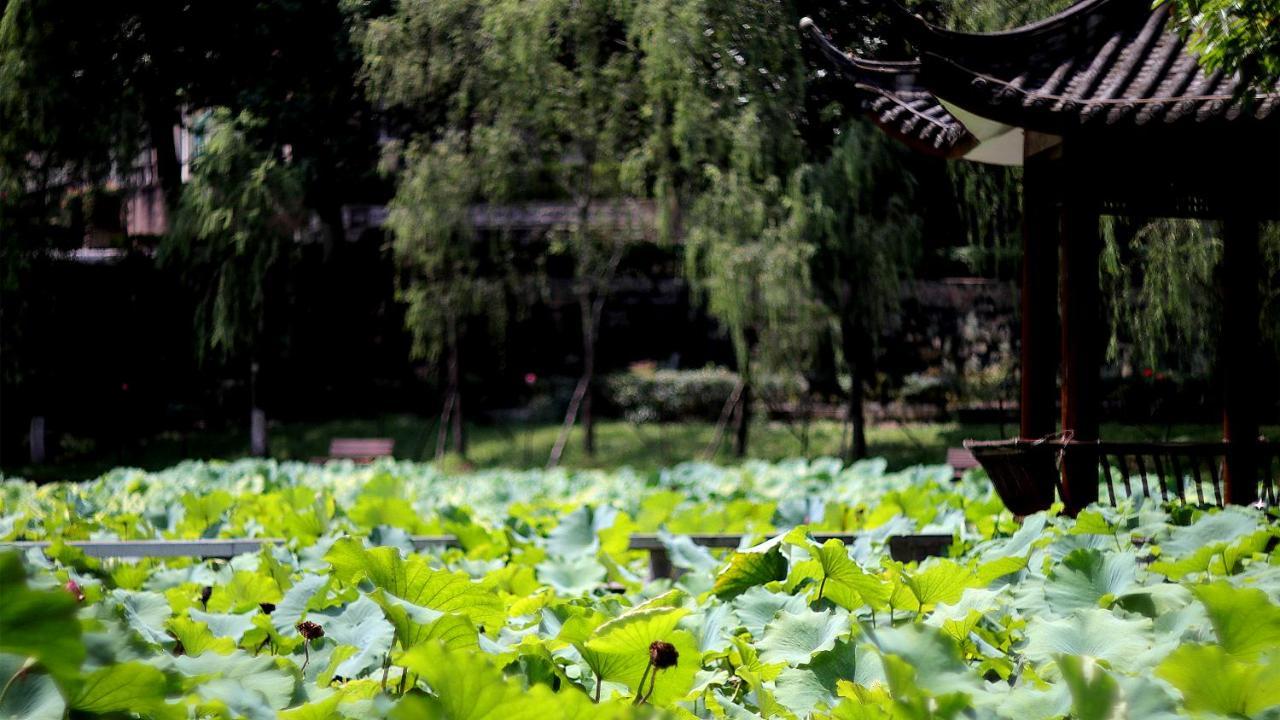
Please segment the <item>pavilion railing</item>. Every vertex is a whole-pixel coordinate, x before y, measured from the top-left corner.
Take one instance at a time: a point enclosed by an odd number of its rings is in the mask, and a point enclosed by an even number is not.
[[[1099,501],[1114,504],[1126,498],[1145,496],[1167,502],[1178,502],[1201,505],[1224,505],[1224,462],[1230,447],[1228,442],[1094,442],[1051,440],[1004,440],[1000,441],[969,441],[965,444],[986,471],[998,493],[1012,512],[1023,515],[1046,509],[1062,494],[1061,467],[1065,461],[1096,463],[1099,482]],[[1275,506],[1280,500],[1280,444],[1261,441],[1255,445],[1257,464],[1257,499],[1266,505]]]

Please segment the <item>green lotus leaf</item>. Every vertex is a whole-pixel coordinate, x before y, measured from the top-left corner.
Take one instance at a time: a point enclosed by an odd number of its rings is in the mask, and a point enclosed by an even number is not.
[[[1070,690],[1072,699],[1071,715],[1079,720],[1108,720],[1118,715],[1118,706],[1122,703],[1119,685],[1092,657],[1086,656],[1058,655],[1055,659],[1064,679]]]
[[[339,644],[356,648],[356,652],[341,662],[334,670],[334,674],[346,678],[358,677],[371,668],[379,666],[384,656],[389,652],[395,635],[394,628],[384,617],[381,608],[371,599],[363,595],[340,612],[321,621],[326,637]],[[325,615],[316,615],[316,620]]]
[[[392,718],[446,718],[450,720],[552,720],[587,717],[595,707],[583,692],[567,687],[557,694],[541,683],[525,688],[520,682],[509,679],[483,654],[470,652],[451,652],[434,643],[427,643],[396,656],[395,662],[420,675],[432,689],[434,696],[407,696],[392,714]],[[601,712],[606,718],[613,713]]]
[[[1272,603],[1264,591],[1254,588],[1238,588],[1223,582],[1210,585],[1194,586],[1192,591],[1205,607],[1212,623],[1219,643],[1226,651],[1241,660],[1255,660],[1265,653],[1280,654],[1280,606]]]
[[[1184,645],[1173,652],[1155,670],[1155,674],[1170,683],[1181,692],[1188,710],[1210,712],[1225,715],[1253,717],[1262,711],[1280,705],[1280,659],[1272,659],[1268,663],[1246,662],[1237,659],[1221,647],[1214,645]]]
[[[715,558],[708,549],[693,542],[689,537],[682,535],[675,535],[662,531],[657,535],[666,550],[673,567],[697,573],[710,575],[720,565],[720,561]]]
[[[841,640],[836,642],[831,650],[817,653],[808,664],[802,667],[788,667],[782,670],[776,681],[776,699],[797,717],[804,717],[821,708],[829,708],[839,704],[838,684],[842,680],[867,685],[885,680],[880,659],[875,653],[864,648],[857,648],[852,644]]]
[[[890,593],[890,586],[883,580],[864,571],[850,557],[842,540],[831,538],[820,547],[809,546],[810,555],[819,563],[821,574],[813,598],[829,597],[835,603],[851,611],[864,604],[876,609],[885,609]]]
[[[1204,546],[1220,543],[1232,543],[1239,538],[1257,531],[1259,523],[1255,512],[1234,507],[1229,507],[1205,514],[1189,526],[1172,528],[1169,539],[1159,544],[1165,557],[1179,557],[1194,553]]]
[[[584,555],[594,556],[600,546],[597,531],[611,526],[617,514],[612,508],[604,507],[594,509],[588,506],[583,506],[562,517],[560,523],[548,534],[545,546],[549,554],[558,557],[574,557]]]
[[[869,637],[880,652],[885,668],[885,676],[896,697],[900,688],[909,693],[925,692],[937,696],[974,693],[982,687],[977,678],[964,663],[958,645],[945,634],[932,627],[913,624],[895,628],[879,628],[870,632]]]
[[[329,582],[324,576],[308,574],[294,583],[284,595],[271,615],[272,624],[278,635],[288,636],[294,633],[294,628],[304,617],[313,598]]]
[[[182,647],[183,654],[197,656],[210,651],[222,654],[227,654],[235,650],[238,640],[234,640],[228,637],[217,637],[205,623],[196,621],[190,617],[172,617],[167,623],[167,628]]]
[[[76,616],[78,604],[71,594],[61,589],[39,590],[30,588],[26,573],[17,553],[3,552],[0,556],[0,651],[34,657],[66,687],[72,682],[85,655],[85,650],[81,640],[81,628]]]
[[[716,595],[724,599],[735,597],[750,588],[786,578],[787,572],[787,563],[775,545],[762,552],[736,552],[731,556],[728,566],[717,576],[713,591]]]
[[[758,645],[761,661],[767,664],[782,663],[793,665],[807,664],[816,653],[831,650],[839,637],[848,634],[850,627],[849,615],[843,613],[817,612],[807,609],[797,612],[782,611],[766,628]]]
[[[173,614],[166,597],[157,593],[116,589],[110,594],[120,610],[127,625],[149,643],[157,645],[167,645],[173,643],[165,629],[166,623]]]
[[[969,569],[951,560],[932,558],[922,565],[918,571],[904,575],[903,582],[910,591],[918,606],[905,609],[929,608],[939,603],[954,603],[960,599],[965,589],[975,583],[975,576]]]
[[[755,585],[736,597],[731,602],[736,615],[753,637],[759,638],[763,633],[765,628],[780,611],[798,612],[808,606],[805,597],[775,592]]]
[[[75,709],[88,712],[101,713],[147,712],[164,705],[167,682],[164,673],[152,666],[139,662],[126,662],[104,667],[84,677],[79,691],[70,704]]]
[[[1098,607],[1100,602],[1112,600],[1139,587],[1135,579],[1137,570],[1136,555],[1126,552],[1104,553],[1095,549],[1077,549],[1068,554],[1053,570],[1045,587],[1046,600],[1054,611],[1064,615],[1078,609]]]
[[[677,629],[678,623],[689,611],[680,607],[648,606],[632,610],[600,626],[586,643],[578,646],[578,650],[598,680],[619,683],[631,689],[634,694],[642,691],[640,686],[650,662],[650,647],[655,641],[673,644],[680,656],[676,666],[660,670],[654,679],[653,703],[660,706],[681,698],[688,692],[701,665],[701,655],[694,637],[686,631]],[[648,679],[643,692],[648,692]]]
[[[212,683],[218,683],[215,699],[225,700],[224,694],[231,689],[233,683],[243,694],[255,693],[262,696],[268,706],[276,710],[287,707],[294,695],[297,684],[297,677],[294,671],[284,669],[279,665],[288,661],[265,655],[255,657],[240,649],[228,655],[206,653],[198,657],[183,656],[174,659],[173,667],[186,677],[184,686],[190,689],[197,689]]]
[[[539,580],[551,586],[561,595],[572,596],[587,594],[597,588],[605,580],[607,573],[605,567],[592,555],[577,555],[569,557],[556,557],[548,559],[537,565],[537,576]]]
[[[272,577],[251,571],[240,571],[235,573],[230,582],[215,586],[207,605],[207,611],[223,613],[239,613],[257,610],[262,603],[279,603],[282,597],[279,587]]]
[[[441,612],[417,606],[387,595],[379,589],[369,597],[381,607],[385,616],[395,629],[395,635],[402,648],[409,649],[428,642],[438,642],[447,650],[452,651],[478,647],[477,629],[469,619],[461,615]]]
[[[1037,618],[1031,621],[1026,630],[1028,641],[1024,653],[1029,660],[1038,663],[1049,663],[1057,655],[1085,655],[1104,660],[1117,669],[1133,670],[1140,656],[1152,647],[1152,622],[1149,618],[1123,619],[1105,609],[1092,608],[1078,611],[1066,618],[1051,620]]]
[[[466,615],[481,627],[500,627],[506,621],[506,612],[499,597],[465,574],[432,568],[424,556],[416,555],[403,558],[398,550],[386,547],[366,549],[355,539],[343,538],[335,542],[326,556],[338,577],[349,584],[365,578],[386,592],[416,605],[440,611]]]
[[[65,713],[66,704],[55,680],[49,674],[28,669],[25,673],[21,672],[26,661],[24,657],[0,652],[0,677],[7,681],[12,679],[0,702],[0,720],[60,720]]]
[[[231,614],[207,613],[193,608],[188,611],[188,615],[191,620],[205,624],[213,635],[220,638],[228,638],[237,643],[241,640],[245,633],[254,628],[254,616],[258,614],[256,610],[241,614]]]

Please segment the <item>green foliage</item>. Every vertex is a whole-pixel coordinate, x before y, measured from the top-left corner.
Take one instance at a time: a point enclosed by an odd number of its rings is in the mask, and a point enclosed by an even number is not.
[[[160,251],[160,262],[181,270],[185,281],[193,290],[198,305],[194,321],[201,354],[212,352],[225,357],[251,350],[260,351],[270,312],[278,310],[268,302],[270,289],[284,282],[292,255],[296,252],[295,234],[300,226],[302,188],[298,171],[280,159],[255,147],[248,134],[261,122],[247,115],[233,116],[228,110],[218,110],[211,115],[208,137],[192,165],[192,177],[183,189],[182,199]]]
[[[0,712],[23,717],[98,716],[299,718],[436,717],[649,717],[650,711],[678,716],[857,718],[1177,717],[1205,713],[1269,717],[1277,711],[1277,562],[1269,520],[1256,509],[1236,508],[1172,514],[1152,503],[1091,508],[1082,521],[1039,513],[1015,525],[984,482],[953,484],[945,466],[884,473],[883,464],[815,460],[724,468],[690,463],[643,479],[628,471],[444,474],[430,466],[385,462],[369,467],[261,463],[189,464],[155,476],[125,469],[83,484],[0,484],[0,539],[101,537],[130,517],[132,536],[161,539],[196,526],[226,537],[282,528],[281,502],[332,506],[325,533],[226,561],[174,558],[135,562],[94,559],[63,545],[0,558],[0,682]],[[464,532],[466,546],[414,552],[405,533],[353,508],[378,497],[397,499],[415,519],[415,533]],[[887,539],[927,526],[953,531],[952,556],[905,564],[888,558]],[[627,549],[629,532],[660,532],[683,576],[644,582],[647,556]],[[682,532],[740,532],[770,539],[740,551],[698,548]],[[835,519],[858,540],[815,544],[810,533]],[[1222,555],[1233,557],[1171,574],[1146,561],[1193,566],[1204,548]],[[810,527],[789,522],[795,501],[805,505]]]
[[[1280,15],[1280,4],[1273,0],[1189,0],[1185,2],[1168,2],[1179,31],[1188,39],[1190,49],[1198,55],[1207,70],[1241,74],[1248,89],[1260,93],[1273,93],[1276,82],[1280,80],[1280,39],[1275,30],[1275,24]]]

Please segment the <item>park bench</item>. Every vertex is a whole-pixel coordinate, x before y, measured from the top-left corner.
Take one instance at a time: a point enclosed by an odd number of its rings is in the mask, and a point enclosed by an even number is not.
[[[1223,442],[1177,442],[1155,443],[1083,442],[1065,440],[1002,440],[998,441],[966,441],[965,445],[974,455],[988,474],[995,489],[1014,515],[1027,515],[1049,508],[1061,492],[1061,466],[1064,460],[1095,464],[1105,493],[1100,493],[1099,501],[1114,505],[1121,499],[1139,496],[1199,505],[1223,505],[1223,467],[1230,444]],[[1265,505],[1276,506],[1278,499],[1276,466],[1280,459],[1280,445],[1260,441],[1256,446],[1258,477],[1257,499]]]
[[[327,456],[314,459],[313,462],[322,462],[345,459],[358,463],[369,463],[379,458],[392,456],[395,440],[388,438],[332,438]]]
[[[965,472],[974,468],[979,467],[979,462],[971,451],[965,448],[961,447],[959,448],[948,448],[946,455],[946,464],[953,469],[952,481],[958,481],[962,480]]]
[[[70,541],[65,544],[77,548],[92,558],[151,558],[184,557],[228,559],[237,555],[257,552],[265,545],[284,544],[284,538],[243,538],[237,539],[148,540],[110,540]],[[930,556],[946,554],[952,540],[952,535],[899,535],[888,538],[891,558],[902,562],[921,561]],[[632,550],[649,552],[650,579],[676,576],[676,571],[658,534],[638,533],[631,536],[628,547]],[[740,534],[692,534],[687,536],[692,542],[703,547],[728,549],[740,547],[744,536]],[[455,535],[422,535],[411,537],[415,550],[460,546]],[[10,547],[23,551],[33,548],[45,548],[51,544],[47,541],[0,541],[0,549]],[[819,543],[835,538],[849,545],[857,540],[857,533],[826,533],[818,532],[811,535]]]

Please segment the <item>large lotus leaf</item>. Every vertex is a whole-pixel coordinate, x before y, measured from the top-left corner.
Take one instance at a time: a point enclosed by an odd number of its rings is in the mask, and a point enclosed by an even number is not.
[[[85,655],[85,649],[81,642],[81,628],[76,616],[78,605],[74,597],[64,590],[37,590],[29,587],[25,571],[17,553],[0,553],[0,651],[35,657],[65,685],[71,681]]]
[[[1108,604],[1116,598],[1139,587],[1136,581],[1136,557],[1133,553],[1119,552],[1104,553],[1094,549],[1079,549],[1070,553],[1053,569],[1045,586],[1046,599],[1053,611],[1064,615],[1078,609],[1098,607],[1100,603]]]
[[[929,626],[914,624],[895,628],[880,628],[868,633],[872,642],[880,651],[885,662],[885,673],[891,686],[904,683],[938,696],[957,693],[972,693],[980,687],[977,678],[963,662],[958,646],[950,637]],[[898,661],[896,669],[890,666],[889,659]]]
[[[733,615],[730,604],[725,603],[716,603],[702,613],[701,617],[695,617],[696,623],[696,635],[700,652],[722,651],[730,645],[730,635],[737,622]]]
[[[1051,620],[1040,618],[1033,619],[1026,630],[1027,644],[1023,654],[1030,660],[1037,663],[1048,663],[1058,654],[1086,655],[1105,660],[1118,669],[1135,670],[1134,664],[1152,645],[1152,621],[1148,618],[1124,619],[1104,609],[1093,608],[1078,611],[1069,617]]]
[[[395,635],[393,626],[384,618],[381,608],[372,600],[362,595],[359,599],[345,607],[341,612],[322,622],[326,637],[340,644],[356,648],[356,652],[341,662],[334,670],[334,674],[346,678],[356,678],[371,668],[380,665],[383,658],[389,651]]]
[[[873,652],[842,640],[836,642],[832,650],[816,654],[808,665],[801,667],[788,667],[782,670],[776,681],[776,699],[798,717],[805,717],[818,708],[835,706],[839,701],[837,685],[840,680],[852,681],[860,685],[867,685],[884,680],[883,670],[879,657]]]
[[[1210,585],[1203,585],[1192,588],[1197,598],[1204,604],[1217,636],[1218,642],[1227,652],[1242,660],[1254,660],[1264,653],[1273,653],[1280,656],[1280,607],[1272,603],[1263,591],[1253,588],[1237,588],[1223,582]]]
[[[119,608],[127,625],[148,642],[157,645],[168,645],[172,641],[165,629],[166,622],[173,615],[166,597],[158,593],[134,591],[115,589],[111,596]]]
[[[1194,553],[1204,546],[1217,543],[1230,543],[1241,537],[1252,533],[1259,529],[1260,519],[1256,512],[1230,506],[1221,510],[1205,514],[1190,526],[1173,528],[1169,539],[1161,543],[1161,549],[1165,557],[1177,557]]]
[[[440,611],[466,615],[482,627],[498,627],[505,623],[506,612],[500,598],[480,583],[473,582],[467,574],[434,569],[422,555],[411,555],[406,559],[394,548],[365,548],[355,539],[344,538],[335,542],[326,557],[342,581],[351,583],[365,577],[375,586],[410,603]]]
[[[799,612],[807,606],[806,599],[802,596],[774,592],[759,586],[750,588],[730,601],[736,615],[747,630],[755,638],[761,637],[765,628],[780,611]]]
[[[164,704],[166,688],[166,680],[163,672],[152,666],[139,662],[127,662],[101,668],[85,677],[76,696],[70,705],[77,710],[102,714],[132,712],[145,713]]]
[[[0,652],[0,677],[8,681],[8,686],[0,701],[0,720],[60,720],[64,715],[66,704],[53,678],[46,673],[30,670],[21,672],[26,659],[21,656]]]
[[[250,720],[276,720],[278,708],[274,708],[269,699],[257,689],[246,687],[244,683],[236,680],[215,678],[200,684],[195,690],[196,695],[206,701],[216,701],[228,709],[230,717],[243,718]]]
[[[307,574],[292,585],[277,605],[271,616],[272,624],[278,634],[284,636],[288,636],[292,634],[296,625],[302,620],[314,596],[327,584],[328,580],[323,576],[311,574]]]
[[[1188,710],[1210,712],[1225,715],[1254,717],[1262,711],[1280,705],[1280,659],[1272,659],[1267,663],[1239,661],[1220,647],[1213,645],[1186,645],[1177,649],[1156,668],[1155,674],[1167,681],[1181,692]]]
[[[227,654],[235,650],[238,642],[227,637],[217,637],[206,624],[199,622],[188,617],[177,616],[168,620],[167,627],[181,647],[184,654],[197,656],[210,651],[222,654]]]
[[[174,667],[188,678],[185,684],[187,688],[195,688],[216,681],[234,681],[245,692],[257,693],[264,697],[268,705],[277,710],[288,706],[295,692],[297,680],[294,672],[283,669],[279,665],[288,662],[268,655],[255,657],[241,650],[228,655],[206,653],[198,657],[183,656],[174,659]]]
[[[994,540],[979,546],[980,557],[984,561],[990,561],[1005,557],[1027,557],[1036,541],[1043,537],[1047,521],[1047,516],[1041,512],[1024,519],[1018,530],[1010,537],[1006,539]]]
[[[238,613],[255,610],[263,603],[278,603],[282,598],[280,589],[272,577],[251,571],[240,571],[235,573],[230,582],[224,585],[215,586],[211,595],[206,609],[213,612]]]
[[[902,606],[906,609],[928,609],[932,606],[941,603],[956,603],[961,597],[965,589],[975,583],[975,576],[969,569],[951,560],[932,558],[915,572],[904,575],[903,582],[917,604],[916,607]]]
[[[1171,720],[1181,716],[1177,711],[1177,699],[1169,685],[1148,676],[1121,676],[1116,678],[1120,686],[1124,707],[1130,718],[1142,718],[1146,720]]]
[[[1174,559],[1162,559],[1151,566],[1152,571],[1160,573],[1172,580],[1178,581],[1193,573],[1210,573],[1218,575],[1232,575],[1243,571],[1243,561],[1257,553],[1263,552],[1272,538],[1270,530],[1261,530],[1241,537],[1231,543],[1214,543],[1203,546],[1193,552]]]
[[[1059,655],[1056,659],[1058,667],[1071,692],[1072,701],[1071,716],[1080,720],[1107,720],[1120,715],[1121,696],[1119,684],[1092,657],[1086,656]]]
[[[758,645],[761,661],[766,664],[783,663],[798,665],[808,663],[816,653],[831,650],[839,637],[849,633],[850,619],[846,613],[820,612],[804,609],[797,612],[782,611],[766,628]]]
[[[654,686],[653,703],[659,705],[682,698],[692,686],[694,678],[701,665],[697,642],[689,632],[677,629],[680,619],[687,614],[687,609],[676,607],[640,607],[602,625],[586,643],[578,646],[579,651],[597,678],[625,685],[634,692],[641,692],[640,683],[650,662],[650,647],[655,641],[673,644],[680,655],[676,666],[658,671]],[[643,691],[648,693],[648,680]]]
[[[815,598],[824,596],[851,611],[864,603],[878,610],[886,607],[890,592],[889,585],[877,577],[866,573],[850,558],[843,542],[833,537],[820,547],[809,546],[809,551],[822,570]]]
[[[600,543],[597,533],[612,526],[617,518],[619,512],[608,506],[601,506],[594,508],[585,505],[562,517],[559,525],[548,534],[545,546],[550,555],[560,557],[573,557],[581,555],[594,555],[600,549]]]
[[[925,619],[926,624],[941,628],[947,634],[958,641],[967,638],[969,634],[984,615],[994,616],[1003,591],[980,588],[967,588],[957,603],[940,605]]]
[[[1065,683],[1053,683],[1042,689],[1033,684],[1024,682],[1017,685],[1007,694],[999,699],[996,709],[999,716],[1011,720],[1057,720],[1068,715],[1071,708],[1071,696]]]
[[[446,718],[450,720],[553,720],[591,717],[594,706],[584,693],[571,687],[554,694],[546,685],[538,684],[525,688],[519,681],[507,678],[484,654],[471,652],[450,652],[432,642],[398,655],[395,662],[420,675],[432,689],[434,697],[410,696],[392,713],[392,718]],[[612,717],[615,713],[599,707],[601,717]]]
[[[708,549],[693,542],[689,537],[681,535],[673,535],[662,530],[657,536],[665,548],[672,565],[677,568],[697,573],[709,575],[719,566],[720,562],[711,553]]]
[[[776,544],[763,551],[736,552],[731,556],[729,564],[717,576],[713,591],[720,598],[732,598],[750,588],[785,578],[787,573],[787,562],[779,551]]]
[[[395,630],[395,635],[402,648],[408,649],[427,642],[439,642],[449,651],[478,647],[477,629],[466,616],[440,612],[416,606],[388,595],[379,590],[369,597],[382,608],[384,614]]]
[[[604,566],[592,555],[577,555],[570,557],[555,557],[539,563],[536,569],[539,580],[553,587],[558,593],[568,596],[577,596],[589,593],[596,588],[605,580],[607,572]]]
[[[238,643],[245,633],[254,627],[254,617],[258,611],[252,611],[241,614],[230,614],[208,613],[192,608],[187,612],[190,619],[207,625],[211,633],[217,637],[228,638]]]

